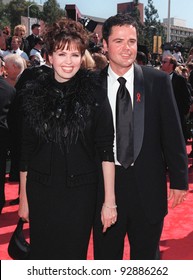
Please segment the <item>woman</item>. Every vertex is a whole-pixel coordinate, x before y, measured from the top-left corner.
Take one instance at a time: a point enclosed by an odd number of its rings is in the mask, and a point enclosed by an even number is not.
[[[95,149],[101,158],[104,178],[105,200],[101,212],[104,233],[115,222],[117,217],[114,190],[113,135],[113,128],[111,112],[106,94],[97,83],[93,73],[85,69],[80,69],[82,61],[88,42],[87,34],[80,23],[67,19],[63,19],[46,29],[44,39],[53,69],[53,73],[41,75],[36,81],[28,83],[23,91],[23,102],[24,118],[21,160],[21,182],[19,216],[30,222],[31,259],[86,259],[88,245],[94,216],[98,181],[98,173],[95,160],[96,156]]]
[[[21,24],[14,26],[14,30],[13,35],[21,38],[21,42],[20,49],[23,51],[29,56],[30,51],[29,44],[29,43],[26,38],[26,29],[25,25]],[[11,45],[12,39],[12,37],[9,37],[7,43],[7,49],[10,50],[12,49]]]

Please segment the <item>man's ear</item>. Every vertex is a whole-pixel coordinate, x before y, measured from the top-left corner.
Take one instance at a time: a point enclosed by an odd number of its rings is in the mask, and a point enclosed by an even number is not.
[[[108,52],[108,45],[106,41],[106,40],[103,39],[103,48],[105,52]]]

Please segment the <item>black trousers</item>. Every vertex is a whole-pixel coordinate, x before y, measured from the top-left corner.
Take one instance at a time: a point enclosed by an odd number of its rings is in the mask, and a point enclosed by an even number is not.
[[[5,195],[4,188],[5,182],[6,166],[7,150],[9,145],[8,144],[9,136],[7,131],[2,129],[0,129],[0,208],[2,208],[5,202]]]
[[[130,243],[130,259],[135,260],[156,260],[158,255],[159,242],[163,226],[163,221],[156,224],[150,224],[145,215],[144,207],[142,206],[136,185],[133,172],[133,167],[129,167],[126,171],[123,167],[116,166],[116,177],[115,181],[116,199],[118,215],[117,223],[109,228],[105,234],[102,233],[102,227],[99,214],[103,200],[102,187],[99,192],[97,210],[94,228],[94,258],[100,260],[121,260],[123,257],[125,236],[127,235]]]

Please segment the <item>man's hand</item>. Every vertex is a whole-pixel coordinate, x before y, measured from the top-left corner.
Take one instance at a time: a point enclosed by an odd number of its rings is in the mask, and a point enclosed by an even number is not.
[[[171,207],[173,208],[182,203],[186,198],[186,196],[188,192],[186,190],[170,189],[169,195],[168,197],[168,201],[173,200],[172,202],[172,206]]]

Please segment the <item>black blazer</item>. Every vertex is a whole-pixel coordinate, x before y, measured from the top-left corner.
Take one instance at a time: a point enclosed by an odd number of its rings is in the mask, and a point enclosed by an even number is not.
[[[28,41],[29,45],[29,50],[31,50],[35,45],[35,39],[36,37],[32,34],[31,34],[25,39]]]
[[[1,131],[6,130],[8,130],[10,123],[11,120],[10,119],[9,112],[12,104],[15,97],[15,88],[13,87],[9,84],[7,82],[4,78],[5,77],[0,76],[0,127]]]
[[[179,189],[188,189],[188,168],[186,148],[180,123],[179,115],[174,96],[172,86],[169,75],[161,71],[145,66],[140,66],[136,64],[134,66],[134,163],[133,172],[134,172],[140,196],[147,216],[152,223],[157,222],[163,219],[167,212],[167,186],[166,167],[168,167],[170,182],[170,188]],[[101,73],[101,82],[104,88],[107,88],[107,67]]]
[[[100,157],[101,161],[114,161],[113,152],[113,143],[114,135],[112,115],[110,105],[106,93],[97,86],[93,86],[94,82],[82,69],[76,76],[65,89],[59,90],[55,85],[51,74],[46,75],[37,82],[33,82],[26,85],[26,89],[23,94],[24,123],[23,128],[22,146],[20,168],[21,171],[28,171],[28,179],[51,186],[57,183],[65,184],[69,187],[85,184],[97,183],[98,179],[98,171],[95,159],[97,150]],[[44,127],[53,126],[50,130]],[[66,139],[61,133],[67,134]],[[62,112],[58,118],[57,116],[58,112]],[[58,110],[57,105],[63,110]],[[66,95],[68,90],[68,98]],[[70,145],[67,144],[71,141]],[[76,129],[78,133],[75,133]]]
[[[193,87],[193,70],[191,70],[189,76],[188,80],[191,85],[192,89]]]
[[[186,79],[182,76],[173,71],[172,82],[174,94],[177,104],[178,109],[179,111],[180,117],[182,117],[188,114],[190,108],[191,102],[191,96],[187,83]]]

